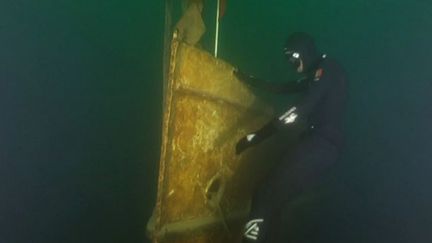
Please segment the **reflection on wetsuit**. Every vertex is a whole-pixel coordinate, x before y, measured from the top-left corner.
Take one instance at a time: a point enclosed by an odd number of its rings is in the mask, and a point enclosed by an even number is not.
[[[320,177],[336,160],[343,145],[343,138],[341,124],[346,98],[346,75],[341,66],[335,61],[315,53],[307,53],[315,50],[314,47],[308,49],[308,42],[305,46],[300,46],[291,51],[286,51],[291,55],[305,57],[306,62],[296,63],[296,59],[290,61],[298,66],[303,65],[303,70],[308,73],[307,78],[282,86],[277,87],[273,85],[266,86],[259,82],[261,87],[268,90],[288,93],[306,91],[304,98],[297,104],[291,107],[257,131],[249,134],[239,141],[236,148],[237,152],[240,153],[251,146],[255,145],[280,130],[292,126],[300,121],[307,122],[308,128],[300,140],[295,150],[284,158],[272,170],[263,184],[259,187],[254,195],[249,220],[245,227],[244,239],[248,242],[278,242],[277,235],[278,221],[281,208],[292,198],[309,189],[318,181]],[[257,80],[237,71],[236,75],[241,79]],[[306,55],[317,56],[308,61]]]

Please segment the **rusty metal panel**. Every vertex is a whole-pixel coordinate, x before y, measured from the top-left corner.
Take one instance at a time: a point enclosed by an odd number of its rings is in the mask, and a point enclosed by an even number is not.
[[[161,156],[156,207],[148,229],[154,242],[165,242],[180,243],[239,242],[242,223],[248,213],[250,196],[261,165],[251,161],[263,159],[258,149],[246,152],[240,156],[235,155],[235,144],[246,133],[257,129],[267,122],[272,112],[270,108],[261,103],[253,93],[232,74],[234,67],[223,61],[215,58],[205,51],[179,42],[174,38],[172,44],[167,88],[164,101],[164,109]]]

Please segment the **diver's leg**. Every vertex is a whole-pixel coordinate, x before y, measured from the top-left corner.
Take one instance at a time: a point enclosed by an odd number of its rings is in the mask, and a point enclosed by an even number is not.
[[[310,228],[312,221],[305,220],[302,226],[298,225],[305,215],[302,214],[298,215],[297,209],[292,208],[297,203],[293,200],[300,200],[300,195],[303,199],[305,195],[315,191],[322,181],[323,177],[329,169],[333,166],[337,159],[339,153],[336,147],[319,137],[316,137],[310,144],[299,149],[293,158],[294,159],[290,165],[288,170],[284,173],[288,179],[286,187],[288,187],[287,192],[289,197],[282,200],[278,214],[280,221],[272,225],[268,234],[269,237],[267,242],[276,243],[283,243],[294,242],[298,243],[305,242],[312,242],[315,234],[311,234],[314,228]],[[295,214],[286,214],[291,210],[295,210]]]
[[[255,242],[260,243],[265,242],[265,238],[267,234],[268,228],[271,224],[272,218],[272,210],[271,203],[260,204],[258,205],[255,200],[254,206],[252,206],[248,221],[246,223],[244,228],[244,232],[243,236],[244,238],[243,242]]]
[[[288,195],[287,190],[287,186],[288,182],[285,173],[281,172],[288,170],[289,164],[284,160],[274,168],[271,171],[257,188],[253,196],[250,214],[244,228],[244,232],[243,236],[244,238],[243,242],[250,242],[259,243],[268,242],[268,235],[277,224],[279,208],[283,201],[287,200]]]
[[[261,186],[254,195],[249,220],[246,224],[244,236],[246,242],[271,242],[268,235],[277,234],[276,230],[283,230],[283,226],[278,225],[279,219],[279,213],[282,207],[289,201],[303,192],[312,188],[320,178],[324,171],[332,165],[337,157],[337,150],[331,145],[319,138],[312,138],[299,145],[295,152],[275,167]]]
[[[272,225],[274,225],[276,209],[278,202],[279,196],[274,195],[283,192],[283,188],[276,188],[275,185],[280,184],[275,181],[282,181],[283,179],[280,174],[276,173],[274,168],[266,177],[258,187],[253,195],[251,209],[249,216],[244,228],[243,242],[250,242],[259,243],[266,242],[267,233]],[[276,167],[280,167],[284,165],[279,165]]]

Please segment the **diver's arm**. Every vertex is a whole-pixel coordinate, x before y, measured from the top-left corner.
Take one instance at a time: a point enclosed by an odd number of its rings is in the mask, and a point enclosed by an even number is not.
[[[297,107],[293,107],[278,117],[275,118],[266,124],[260,129],[252,133],[248,134],[241,139],[239,141],[236,146],[236,154],[239,154],[249,147],[256,145],[260,143],[266,139],[270,137],[280,130],[287,128],[293,125],[298,122],[297,118],[298,114],[296,113]]]
[[[319,80],[314,83],[307,94],[302,101],[295,106],[290,107],[286,112],[274,119],[268,123],[259,130],[249,134],[244,137],[237,143],[236,148],[236,153],[239,154],[249,147],[256,145],[260,143],[280,130],[286,128],[291,127],[296,124],[301,120],[306,120],[315,109],[317,104],[320,102],[327,92],[331,83],[326,80]]]
[[[299,80],[281,84],[282,83],[274,83],[264,80],[256,78],[253,76],[245,73],[239,70],[234,70],[234,74],[238,79],[255,88],[265,90],[272,93],[280,94],[295,93],[304,91],[308,88],[308,83],[306,78],[299,79]]]
[[[265,125],[260,129],[252,133],[247,134],[247,135],[240,139],[236,145],[236,154],[239,154],[249,147],[256,145],[260,143],[277,132],[277,127],[276,123],[278,122],[277,119],[273,119]]]
[[[296,105],[296,111],[300,118],[306,118],[310,116],[310,114],[314,112],[316,108],[317,104],[319,104],[328,92],[328,91],[334,83],[332,80],[325,76],[324,76],[319,79],[312,82],[308,91],[301,101]]]

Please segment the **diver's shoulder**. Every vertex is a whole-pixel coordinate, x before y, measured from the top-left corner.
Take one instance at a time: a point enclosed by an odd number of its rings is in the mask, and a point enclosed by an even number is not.
[[[343,83],[346,83],[348,78],[344,67],[334,58],[330,57],[326,57],[321,63],[320,67],[323,71],[325,77],[330,80],[331,83],[335,82],[338,80]]]
[[[325,66],[341,66],[340,62],[335,58],[334,57],[330,57],[326,56],[323,60],[321,64],[322,64],[323,68]]]
[[[345,69],[341,63],[336,59],[332,57],[326,57],[323,61],[320,66],[324,69],[324,70],[329,69],[343,73],[345,73]]]

